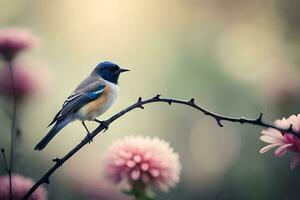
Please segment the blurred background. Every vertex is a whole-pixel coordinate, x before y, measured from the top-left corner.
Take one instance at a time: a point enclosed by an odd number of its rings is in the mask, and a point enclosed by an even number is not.
[[[38,179],[53,163],[52,158],[63,156],[85,136],[85,131],[80,122],[70,124],[41,152],[33,152],[33,147],[47,131],[46,127],[60,108],[64,100],[81,80],[101,61],[110,60],[132,70],[120,79],[121,94],[117,102],[101,119],[105,119],[137,100],[139,96],[147,98],[159,93],[166,97],[182,99],[196,98],[196,102],[212,111],[229,116],[256,118],[260,111],[264,112],[264,119],[269,122],[282,117],[299,113],[300,105],[299,53],[300,49],[300,1],[292,0],[239,1],[235,0],[184,0],[122,1],[118,0],[104,1],[99,0],[79,1],[66,0],[56,1],[22,0],[1,0],[0,5],[0,28],[15,27],[29,28],[40,40],[39,47],[21,56],[19,60],[27,64],[28,68],[38,77],[39,92],[24,101],[19,109],[18,120],[21,131],[21,138],[17,145],[16,172]],[[111,125],[108,131],[96,137],[94,142],[84,148],[63,166],[51,179],[51,184],[47,186],[49,199],[61,200],[72,199],[121,199],[121,197],[110,197],[112,188],[102,177],[102,156],[107,147],[114,141],[127,135],[157,136],[170,142],[179,155],[182,166],[181,182],[167,194],[158,193],[157,199],[195,200],[200,199],[290,199],[300,199],[300,171],[299,167],[292,172],[289,168],[290,154],[278,159],[270,152],[263,155],[259,154],[259,149],[265,145],[259,139],[261,128],[247,125],[225,123],[225,128],[219,128],[215,121],[190,108],[175,105],[171,107],[164,104],[151,104],[143,111],[135,110]],[[10,138],[10,119],[6,116],[7,108],[7,99],[1,97],[1,107],[0,118],[1,124],[0,145],[8,149]],[[98,125],[92,122],[87,124],[91,129]]]

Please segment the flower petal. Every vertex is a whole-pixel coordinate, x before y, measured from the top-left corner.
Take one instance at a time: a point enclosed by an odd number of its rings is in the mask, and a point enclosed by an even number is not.
[[[126,167],[132,168],[136,166],[136,162],[132,161],[134,160],[130,160],[128,161],[127,161],[126,165],[128,166]]]
[[[140,181],[147,186],[156,186],[155,182],[160,182],[164,187],[168,188],[172,187],[179,182],[179,176],[181,168],[178,154],[174,152],[173,148],[165,141],[160,139],[141,136],[129,136],[114,142],[109,148],[104,156],[104,173],[109,180],[116,184],[120,184],[120,188],[128,189],[127,186],[132,186],[136,181]],[[166,172],[169,176],[163,176],[161,175]]]
[[[290,167],[291,170],[293,170],[296,166],[300,164],[300,155],[296,154],[294,154],[291,160]]]
[[[282,140],[272,136],[266,135],[262,135],[261,137],[260,135],[260,140],[261,140],[267,143],[282,144],[284,144],[284,140],[282,138]]]
[[[141,174],[140,170],[139,170],[135,169],[137,170],[133,170],[130,175],[130,178],[135,181],[139,179],[141,175]]]
[[[275,129],[269,128],[266,130],[262,130],[262,134],[263,134],[275,137],[279,139],[282,139],[283,137],[282,133],[279,131]]]
[[[291,144],[285,144],[281,146],[276,149],[275,154],[277,157],[282,157],[286,152],[288,147],[293,145]]]
[[[280,146],[280,144],[271,144],[266,146],[262,148],[261,148],[259,152],[262,154],[278,146]]]

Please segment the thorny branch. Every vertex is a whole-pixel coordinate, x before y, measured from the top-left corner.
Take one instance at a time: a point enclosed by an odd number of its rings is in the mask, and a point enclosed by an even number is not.
[[[33,186],[28,192],[21,200],[27,200],[30,196],[40,185],[45,183],[50,184],[49,179],[51,175],[69,159],[88,143],[92,141],[94,137],[102,131],[106,130],[109,125],[116,120],[131,111],[137,108],[145,109],[143,105],[158,102],[164,102],[170,105],[175,104],[180,104],[184,105],[189,106],[199,111],[208,116],[210,116],[216,120],[217,124],[221,127],[223,127],[222,121],[226,121],[231,122],[236,122],[242,124],[249,124],[269,128],[273,128],[279,130],[283,134],[289,133],[294,135],[300,139],[300,135],[292,129],[292,125],[287,129],[280,128],[275,126],[271,124],[265,123],[262,118],[264,116],[261,112],[257,119],[250,119],[242,117],[240,118],[236,118],[224,116],[211,112],[201,107],[195,103],[194,97],[187,101],[167,98],[161,98],[159,94],[151,98],[143,100],[142,97],[139,97],[137,102],[133,103],[133,104],[117,113],[107,120],[102,122],[92,133],[88,135],[78,144],[69,152],[63,157],[61,159],[57,158],[53,159],[55,163]]]

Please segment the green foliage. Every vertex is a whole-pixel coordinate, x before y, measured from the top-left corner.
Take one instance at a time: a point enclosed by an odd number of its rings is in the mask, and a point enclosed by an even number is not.
[[[151,192],[142,181],[136,181],[133,185],[131,190],[129,191],[124,191],[125,194],[132,196],[134,196],[135,200],[155,200],[154,197],[154,196]]]

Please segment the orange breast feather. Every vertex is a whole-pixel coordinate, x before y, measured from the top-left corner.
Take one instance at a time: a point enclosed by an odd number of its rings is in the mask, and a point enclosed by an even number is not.
[[[109,85],[106,85],[103,92],[101,94],[97,99],[91,102],[90,102],[83,107],[84,115],[88,117],[91,117],[101,110],[101,107],[107,102],[110,89]]]

